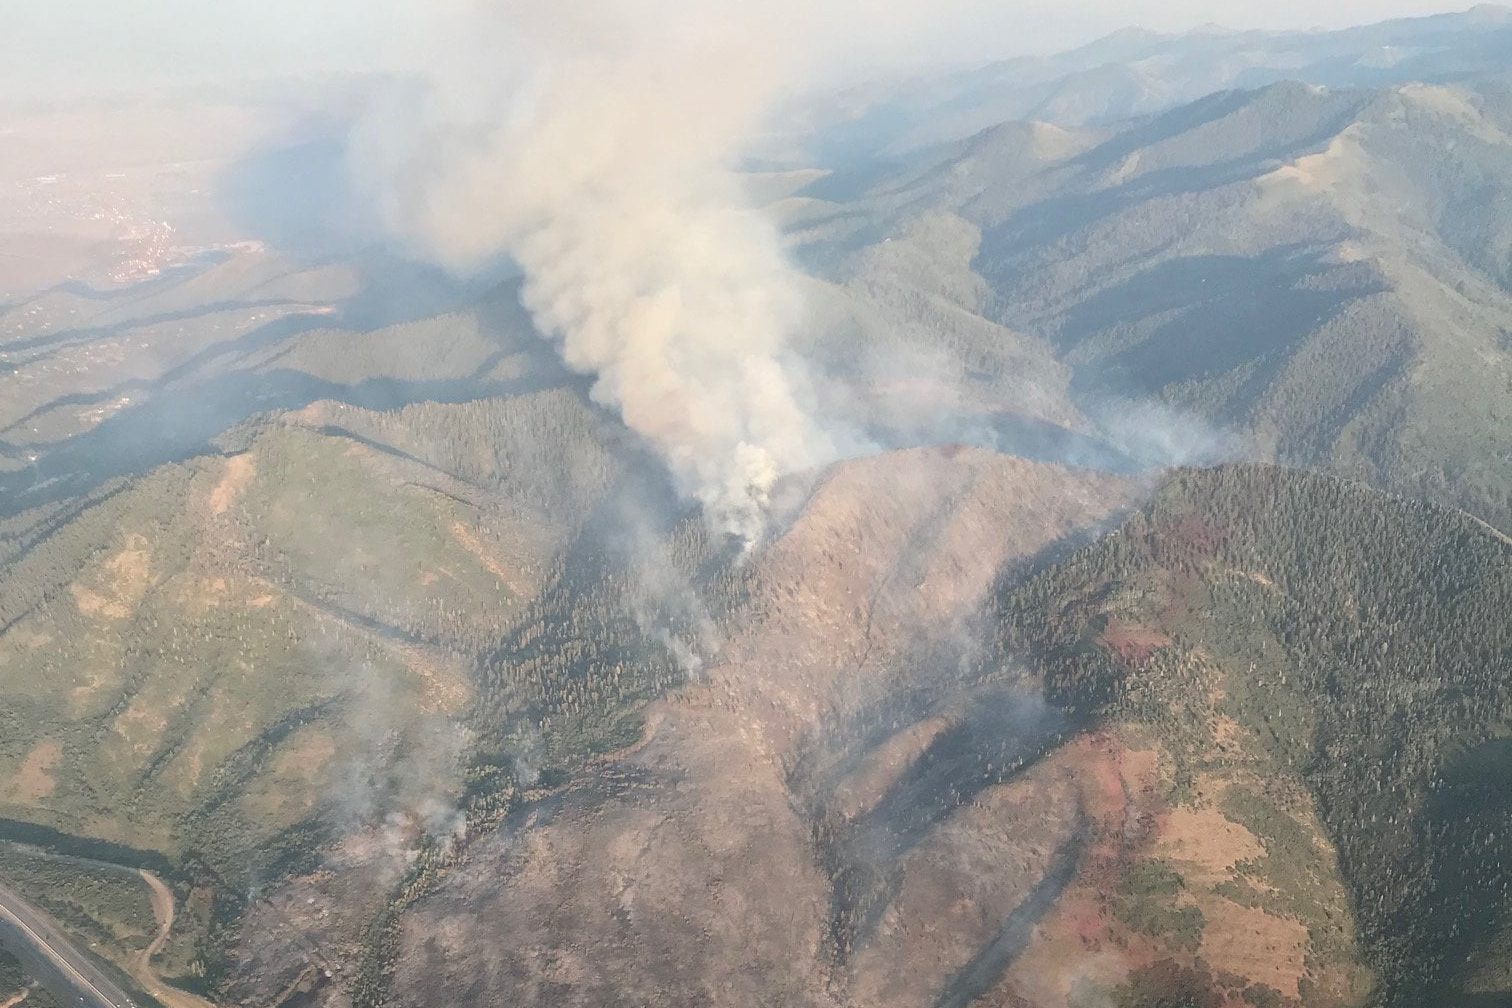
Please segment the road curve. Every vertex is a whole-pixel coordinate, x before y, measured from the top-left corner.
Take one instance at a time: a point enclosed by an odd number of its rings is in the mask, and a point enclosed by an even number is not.
[[[131,974],[144,991],[167,1008],[217,1008],[212,1002],[166,983],[153,967],[152,961],[170,939],[175,919],[175,900],[172,891],[160,878],[145,869],[139,869],[137,873],[148,888],[159,931],[149,946],[137,954]]]
[[[137,1008],[136,1003],[93,962],[49,923],[47,918],[7,886],[0,885],[0,942],[40,973],[39,977],[62,1001],[83,1008]]]

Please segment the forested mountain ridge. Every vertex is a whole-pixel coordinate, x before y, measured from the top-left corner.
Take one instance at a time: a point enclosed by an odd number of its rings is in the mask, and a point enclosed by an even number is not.
[[[1153,398],[1210,429],[1233,436],[1247,455],[1331,470],[1396,491],[1460,506],[1506,529],[1512,517],[1512,264],[1505,206],[1512,188],[1512,93],[1493,79],[1447,85],[1401,85],[1382,90],[1331,90],[1296,81],[1214,95],[1151,118],[1075,132],[1046,124],[1004,125],[886,172],[826,181],[839,201],[830,224],[806,232],[816,253],[854,241],[855,207],[866,207],[888,247],[906,242],[917,257],[928,257],[949,222],[975,236],[977,250],[956,283],[979,282],[991,292],[979,312],[1054,363],[1066,377],[1042,383],[1095,422],[1113,412],[1106,403]],[[841,272],[863,270],[872,247],[842,260]],[[1117,422],[1100,425],[1104,437],[1117,437]],[[810,223],[826,220],[823,209],[809,208]]]
[[[48,738],[95,722],[37,707],[11,727],[20,781],[6,814],[72,832],[163,850],[143,829],[181,804],[183,853],[165,851],[198,915],[161,961],[179,983],[221,996],[428,1002],[439,946],[469,943],[455,913],[548,914],[532,886],[568,866],[578,901],[597,899],[595,856],[572,854],[563,827],[586,816],[641,894],[612,943],[646,990],[720,989],[740,1003],[779,982],[776,973],[717,988],[706,971],[664,972],[641,915],[674,895],[663,854],[613,848],[614,828],[671,817],[687,843],[736,791],[755,809],[756,767],[782,751],[759,803],[797,810],[780,830],[772,806],[756,834],[819,873],[803,882],[802,946],[811,963],[780,982],[804,1000],[837,983],[850,999],[1016,997],[1031,1003],[1190,1003],[1363,1004],[1373,990],[1395,1004],[1429,1004],[1451,990],[1497,990],[1506,810],[1493,795],[1506,725],[1512,545],[1472,517],[1321,475],[1261,465],[1180,471],[1123,525],[1022,583],[1023,562],[991,561],[982,537],[1021,525],[1030,542],[1049,543],[1092,516],[1036,532],[1054,507],[1109,507],[1119,484],[976,453],[919,452],[852,466],[824,480],[791,535],[742,578],[703,582],[731,644],[725,661],[755,661],[669,695],[680,674],[616,599],[625,582],[572,527],[535,561],[511,553],[549,543],[561,501],[611,484],[615,466],[579,487],[508,476],[510,437],[581,440],[595,423],[560,392],[512,405],[418,408],[384,415],[323,404],[229,444],[227,459],[187,467],[194,522],[229,521],[261,538],[247,574],[267,587],[228,610],[240,589],[204,584],[198,607],[235,620],[281,609],[281,565],[313,565],[292,583],[330,585],[290,596],[293,640],[328,640],[319,662],[361,661],[350,674],[398,683],[414,672],[422,698],[447,695],[437,654],[454,653],[458,707],[435,710],[458,734],[431,770],[456,775],[449,801],[372,767],[373,806],[343,811],[322,805],[320,776],[340,767],[354,713],[338,674],[319,711],[230,754],[222,770],[185,771],[205,746],[170,722],[137,785],[133,808],[68,819],[89,746],[38,756]],[[175,574],[160,531],[149,541],[128,525],[6,638],[17,648],[89,614],[116,625],[188,600],[197,549]],[[322,554],[344,540],[287,521],[349,467],[355,488],[409,473],[395,499],[358,504],[346,521],[381,532],[399,514],[408,537],[431,527],[462,549],[415,568],[411,549]],[[938,663],[972,604],[962,571],[982,587],[998,572],[990,659],[945,676]],[[595,1005],[600,982],[517,958],[488,967],[489,983]],[[966,890],[1006,915],[1004,926],[936,914],[939,895],[1013,849],[1038,854]],[[472,563],[506,613],[463,619],[471,604],[423,606],[404,585],[464,590]],[[143,671],[106,734],[150,728],[137,709],[168,670],[142,636]],[[194,664],[225,634],[200,632],[200,616],[163,647]],[[435,704],[424,700],[388,728],[412,756]],[[843,645],[838,617],[853,598],[871,598],[867,637]],[[221,886],[250,862],[269,886],[243,904]],[[718,873],[719,856],[699,852],[727,901],[770,898]],[[685,570],[713,570],[696,536],[671,550]],[[241,687],[209,680],[197,710],[221,711]],[[727,734],[750,722],[759,752],[733,763]],[[295,703],[313,666],[295,654],[282,687]],[[711,968],[735,948],[704,934],[700,961]],[[497,860],[539,862],[499,888]],[[431,846],[453,807],[461,846]],[[857,533],[877,547],[871,561],[838,547]],[[274,795],[292,832],[267,833]],[[315,863],[300,856],[321,835],[335,845]],[[44,645],[5,664],[67,657]],[[291,859],[247,861],[246,841]],[[148,485],[111,500],[133,513]],[[349,972],[331,982],[307,971],[339,963]],[[835,692],[815,694],[821,668]],[[653,714],[638,744],[639,709]],[[317,481],[288,468],[317,464]]]
[[[1067,127],[1096,126],[1125,119],[1153,116],[1219,91],[1257,89],[1280,81],[1302,80],[1333,88],[1372,88],[1416,81],[1441,83],[1505,72],[1512,43],[1512,9],[1484,3],[1467,11],[1395,20],[1336,31],[1235,31],[1214,24],[1179,35],[1129,28],[1083,46],[1047,57],[1020,57],[954,73],[858,88],[823,106],[821,149],[845,148],[850,156],[899,154],[962,137],[1007,120],[1039,120]]]
[[[1512,703],[1512,542],[1466,515],[1390,496],[1330,477],[1263,466],[1231,466],[1177,474],[1123,527],[1001,599],[999,652],[1006,661],[1029,660],[1053,701],[1150,730],[1170,760],[1169,797],[1174,806],[1264,809],[1265,804],[1314,806],[1324,841],[1334,848],[1367,963],[1392,1004],[1442,1004],[1458,994],[1479,992],[1471,962],[1508,921],[1508,808],[1497,798]],[[1280,860],[1237,863],[1225,896],[1245,905],[1270,906],[1265,891]],[[1261,795],[1247,795],[1230,783],[1241,751],[1261,762]],[[1272,859],[1302,839],[1295,826],[1282,821],[1263,842]]]

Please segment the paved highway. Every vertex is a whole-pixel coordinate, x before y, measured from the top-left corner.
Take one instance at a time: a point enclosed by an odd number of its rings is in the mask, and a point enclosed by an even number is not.
[[[53,927],[44,916],[8,887],[0,884],[0,942],[36,971],[40,980],[64,1003],[85,1008],[137,1008],[136,1003],[89,958]]]

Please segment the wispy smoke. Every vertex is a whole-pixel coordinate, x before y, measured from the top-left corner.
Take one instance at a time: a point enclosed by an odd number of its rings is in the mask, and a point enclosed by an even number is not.
[[[349,833],[341,856],[353,856],[378,871],[386,884],[393,884],[418,854],[422,842],[428,841],[447,848],[461,840],[467,823],[457,803],[462,790],[462,770],[471,738],[466,729],[443,716],[420,714],[412,709],[390,681],[367,666],[359,669],[353,710],[350,719],[354,757],[341,770],[334,796],[334,814]]]

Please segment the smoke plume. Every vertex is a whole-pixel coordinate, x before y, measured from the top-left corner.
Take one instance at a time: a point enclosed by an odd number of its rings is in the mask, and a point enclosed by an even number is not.
[[[814,289],[788,258],[777,226],[755,208],[739,163],[774,126],[775,109],[802,92],[907,63],[907,54],[951,49],[993,5],[975,0],[875,4],[852,0],[440,0],[426,20],[440,36],[425,43],[419,83],[389,97],[358,132],[358,162],[388,228],[416,251],[461,273],[506,260],[523,271],[523,303],[571,369],[593,376],[595,400],[611,408],[664,459],[680,493],[701,503],[712,528],[754,543],[763,537],[778,479],[871,448],[855,424],[823,411],[794,338],[810,323],[804,295]]]
[[[459,21],[473,38],[455,46],[456,67],[433,73],[425,90],[386,110],[363,151],[378,171],[387,224],[422,251],[454,269],[469,270],[505,254],[525,273],[525,304],[571,368],[595,376],[594,394],[662,455],[682,493],[702,503],[714,527],[753,540],[760,538],[771,487],[781,475],[828,462],[841,450],[807,404],[809,390],[786,342],[803,321],[800,278],[785,257],[775,226],[751,209],[733,166],[775,97],[803,75],[803,58],[779,41],[776,12],[733,3],[683,0],[526,0],[474,10]]]

